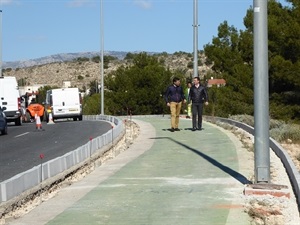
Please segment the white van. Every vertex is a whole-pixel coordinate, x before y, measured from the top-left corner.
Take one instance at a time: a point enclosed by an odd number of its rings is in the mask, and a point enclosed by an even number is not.
[[[61,89],[52,89],[47,91],[46,96],[45,106],[46,120],[48,123],[49,119],[49,111],[53,112],[52,113],[53,120],[57,119],[68,118],[73,118],[74,121],[78,120],[82,121],[82,100],[81,95],[78,88],[63,88]]]
[[[21,115],[21,100],[18,86],[17,81],[15,77],[5,77],[1,76],[0,79],[0,107],[3,109],[8,122],[13,122],[18,126],[22,124]]]

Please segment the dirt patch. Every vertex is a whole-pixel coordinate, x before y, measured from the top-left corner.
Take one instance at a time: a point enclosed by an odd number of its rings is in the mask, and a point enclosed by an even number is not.
[[[281,161],[270,148],[270,170],[271,182],[272,184],[285,185],[289,188],[291,196],[290,198],[282,197],[277,197],[270,195],[254,195],[244,196],[244,211],[252,218],[251,225],[291,225],[300,224],[299,212],[295,196],[292,187],[285,169]],[[250,134],[241,129],[240,129],[231,126],[230,130],[239,138],[243,145],[249,152],[251,156],[251,162],[254,162],[254,137]],[[299,145],[291,144],[283,144],[282,146],[290,155],[294,162],[299,163],[298,157],[300,152]],[[250,180],[254,183],[254,170]],[[229,125],[225,125],[227,130]]]
[[[300,144],[286,143],[281,143],[281,145],[288,153],[295,165],[299,172],[300,170]]]

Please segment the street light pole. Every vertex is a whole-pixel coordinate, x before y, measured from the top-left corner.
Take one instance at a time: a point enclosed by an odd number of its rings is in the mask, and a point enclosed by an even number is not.
[[[101,19],[100,17],[101,23],[100,22],[101,29],[101,62],[101,115],[104,115],[104,40],[103,17],[103,0],[101,0],[100,11]]]
[[[193,71],[194,77],[198,77],[199,76],[198,73],[198,25],[198,0],[194,0],[194,12],[193,29],[193,48],[194,54]]]
[[[268,40],[267,9],[268,0],[254,0],[253,4],[254,16],[254,126],[255,132],[254,137],[255,159],[255,183],[270,183],[270,161],[269,138],[269,86],[268,81],[269,77],[268,70]]]

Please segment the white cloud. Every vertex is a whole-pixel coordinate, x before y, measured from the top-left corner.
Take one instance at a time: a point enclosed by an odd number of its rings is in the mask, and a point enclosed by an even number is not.
[[[80,7],[85,6],[91,4],[91,0],[73,0],[71,1],[70,1],[66,4],[70,7]]]
[[[13,3],[15,1],[11,0],[1,0],[0,3],[1,1],[1,5],[8,5]]]
[[[139,7],[144,9],[148,9],[152,8],[152,2],[148,0],[134,0],[133,3]]]

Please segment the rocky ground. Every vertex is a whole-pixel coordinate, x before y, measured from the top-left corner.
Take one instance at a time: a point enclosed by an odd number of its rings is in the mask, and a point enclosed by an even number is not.
[[[245,214],[247,212],[252,219],[250,225],[295,225],[300,223],[299,213],[294,194],[292,192],[290,199],[283,197],[280,198],[268,195],[260,196],[247,196],[241,195],[244,205]],[[139,134],[139,127],[131,121],[127,120],[126,123],[126,133],[124,138],[114,147],[115,151],[114,152],[110,151],[102,157],[98,159],[99,162],[93,163],[83,168],[70,176],[65,180],[60,183],[54,185],[50,188],[39,193],[36,193],[36,195],[22,205],[17,205],[13,207],[11,211],[0,218],[0,225],[4,225],[6,220],[8,219],[21,217],[43,202],[55,196],[59,190],[75,182],[80,180],[94,170],[95,165],[100,164],[116,156],[120,152],[124,151],[132,144],[134,140]],[[276,184],[287,185],[291,189],[291,185],[283,165],[278,157],[271,151],[270,158],[271,156],[271,171],[272,183]],[[253,137],[247,133],[239,129],[232,129],[231,131],[240,139],[244,146],[248,151],[253,160]],[[292,153],[290,157],[294,158],[298,156],[300,151],[298,145],[284,145],[284,147],[287,151]]]
[[[271,149],[270,154],[270,160],[271,164],[270,168],[271,178],[271,183],[278,185],[287,185],[291,195],[290,199],[283,197],[276,197],[269,195],[260,195],[262,196],[255,195],[243,196],[244,200],[244,209],[252,219],[251,221],[251,225],[293,225],[300,224],[299,209],[296,202],[296,198],[292,190],[293,190],[287,174],[285,169],[281,161]],[[249,151],[252,163],[254,161],[254,157],[253,146],[254,139],[252,135],[240,129],[231,128],[233,133],[240,139],[244,146]],[[291,157],[295,163],[295,165],[297,164],[299,170],[299,160],[296,158],[300,155],[300,150],[299,145],[291,144],[284,144],[283,147],[289,152]],[[249,179],[254,182],[254,173],[253,177]]]
[[[300,144],[286,143],[282,143],[281,146],[286,150],[293,161],[295,165],[299,172],[300,170]]]

